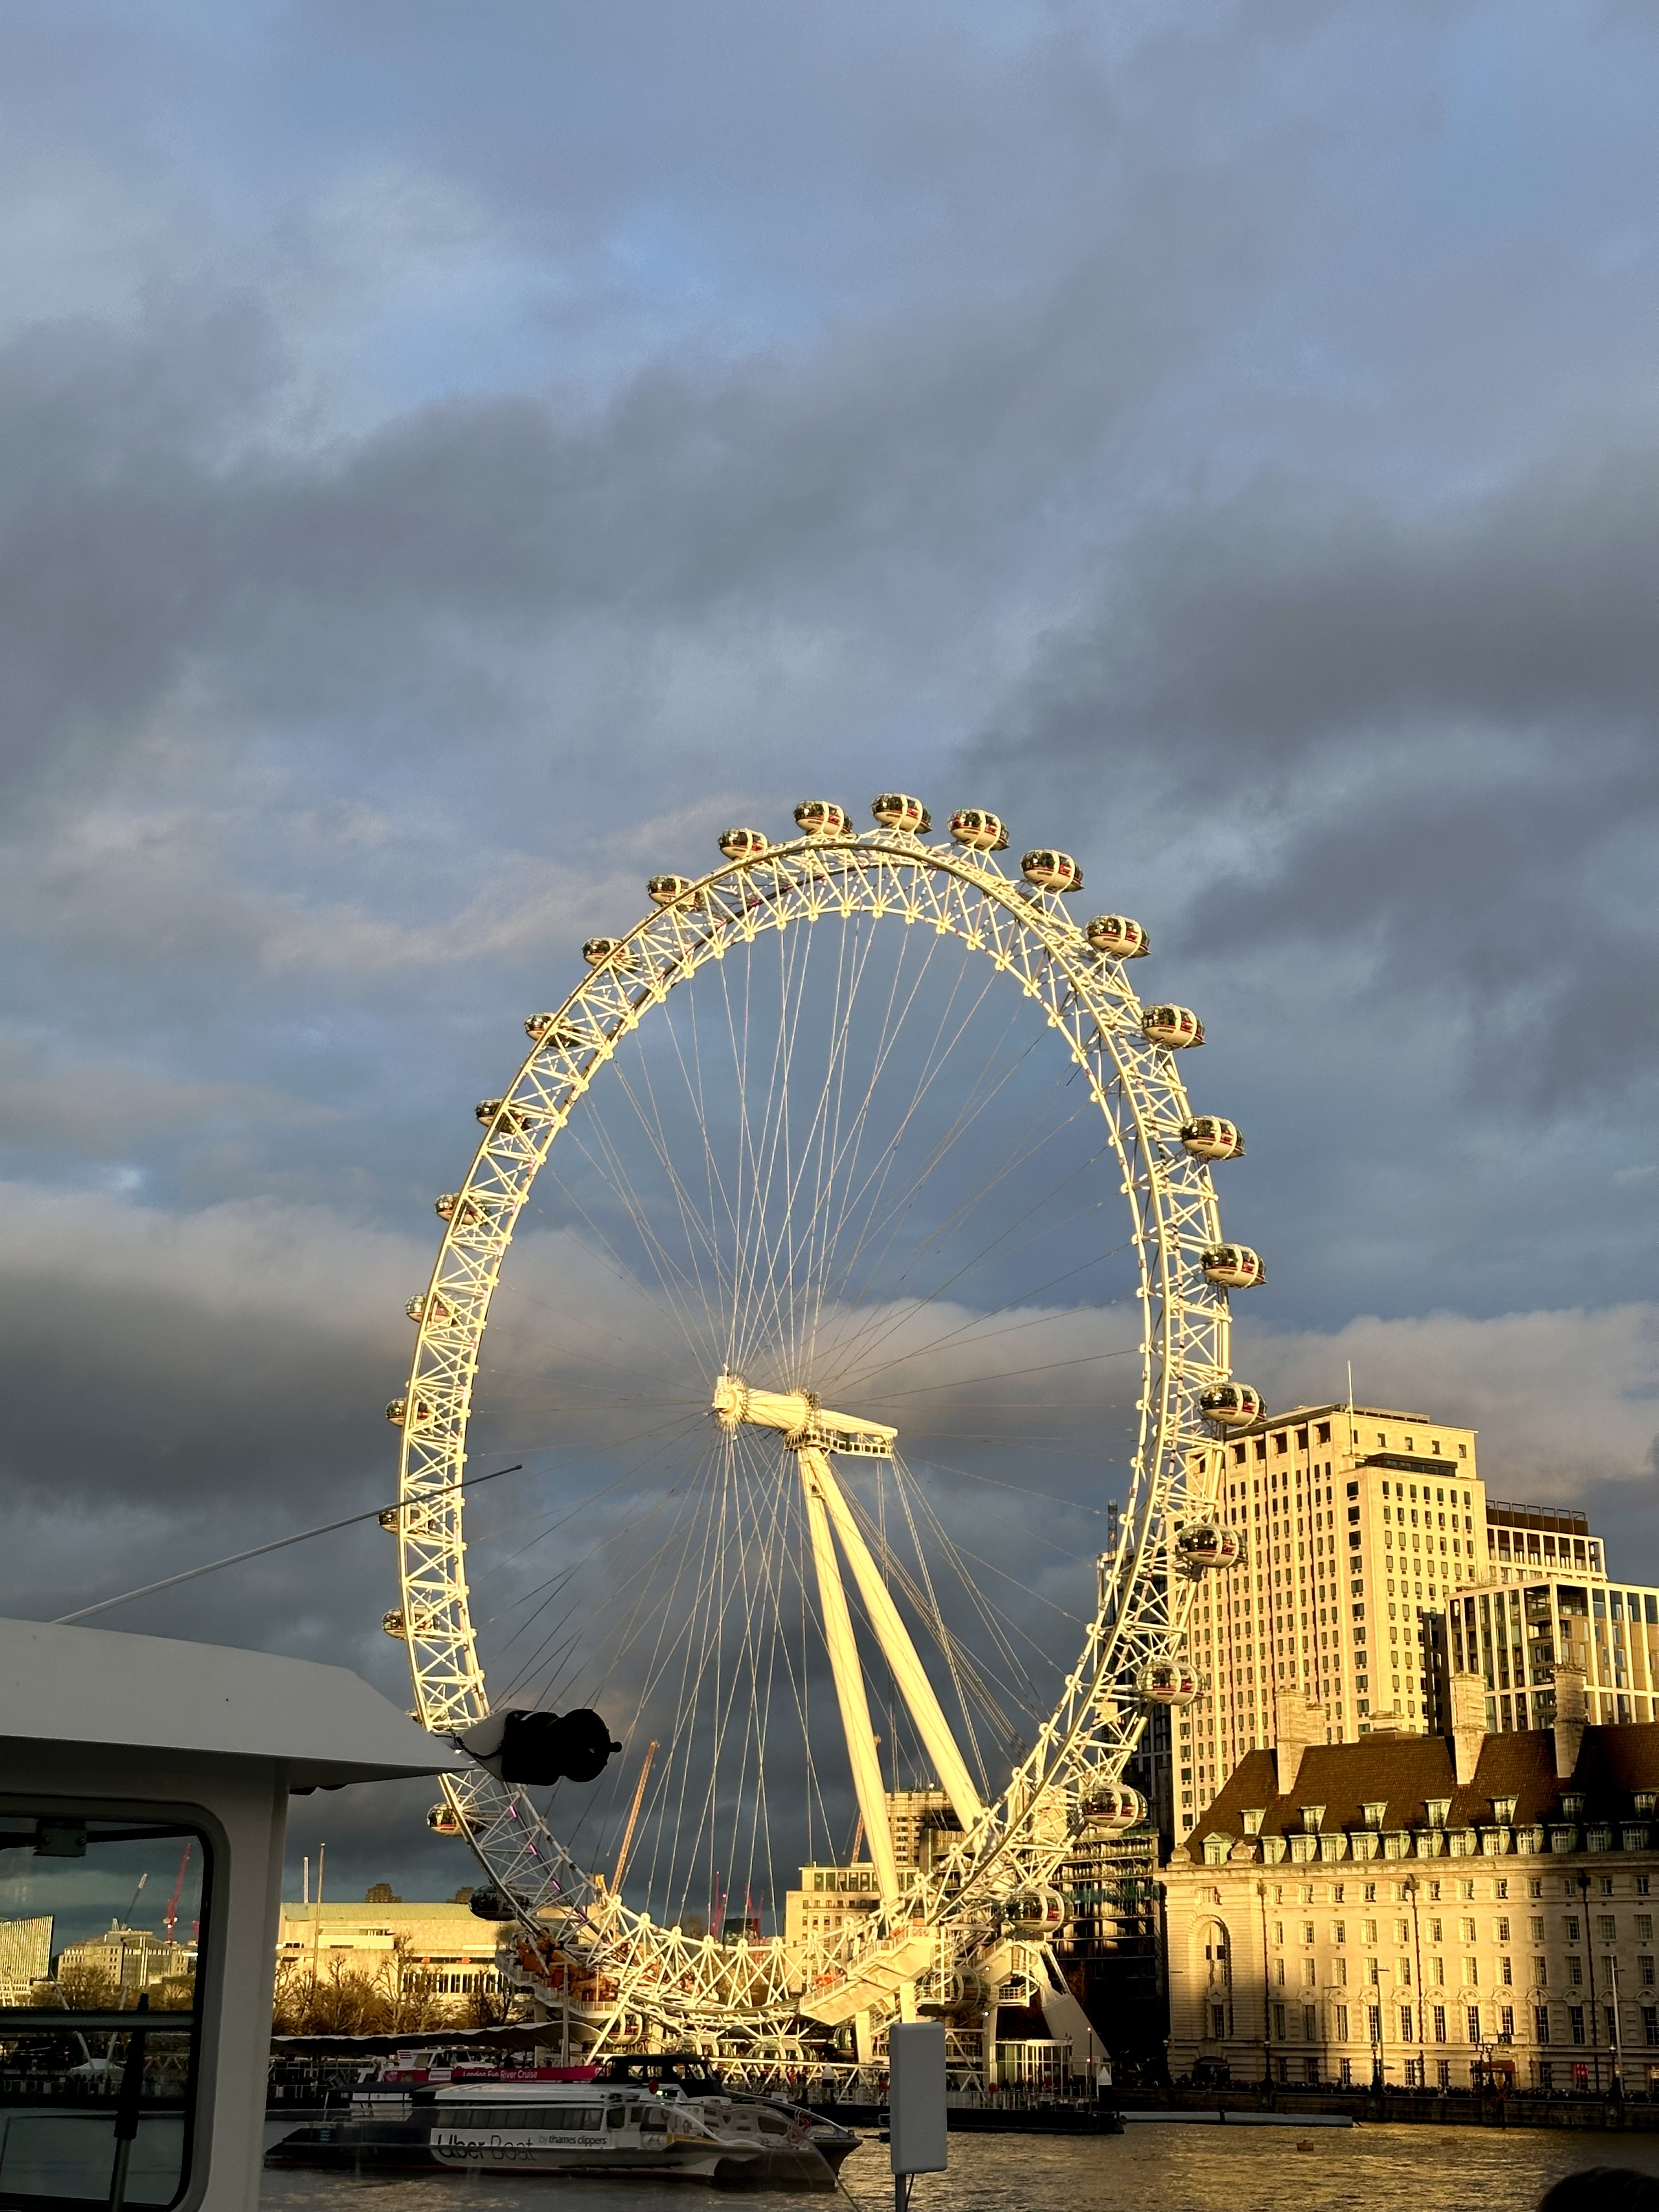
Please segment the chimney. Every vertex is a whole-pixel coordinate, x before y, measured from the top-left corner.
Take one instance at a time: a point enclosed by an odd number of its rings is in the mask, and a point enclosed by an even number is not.
[[[1486,1729],[1486,1686],[1483,1675],[1474,1672],[1453,1672],[1449,1677],[1450,1731],[1455,1778],[1460,1787],[1468,1784],[1474,1777]]]
[[[1322,1707],[1291,1700],[1279,1712],[1274,1749],[1276,1787],[1280,1797],[1291,1797],[1295,1789],[1305,1749],[1325,1741],[1326,1726]]]
[[[1586,1679],[1584,1668],[1559,1662],[1554,1667],[1555,1705],[1554,1723],[1555,1768],[1557,1779],[1569,1779],[1576,1769],[1587,1721]]]

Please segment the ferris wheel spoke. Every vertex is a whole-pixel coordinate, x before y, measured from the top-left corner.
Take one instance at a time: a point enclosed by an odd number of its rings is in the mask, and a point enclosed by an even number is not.
[[[652,1224],[614,1139],[605,1125],[595,1120],[589,1124],[603,1160],[596,1158],[593,1149],[578,1134],[575,1147],[617,1199],[632,1224],[657,1279],[663,1297],[684,1340],[695,1355],[701,1347],[692,1302],[702,1296],[702,1285],[670,1250]]]
[[[863,1226],[853,1251],[837,1271],[833,1265],[835,1252],[827,1253],[821,1297],[833,1289],[838,1299],[871,1238],[884,1225],[887,1231],[883,1248],[888,1249],[914,1209],[935,1167],[949,1152],[957,1131],[949,1127],[935,1143],[932,1153],[909,1179],[904,1207],[884,1216],[881,1202],[906,1133],[949,1060],[951,1052],[991,991],[994,973],[982,979],[981,988],[943,1054],[938,1051],[939,1032],[931,1046],[921,1075],[884,1151],[866,1178],[866,1188],[857,1194],[847,1212],[861,1213]],[[949,1004],[940,1013],[940,1031],[950,1010]],[[982,1072],[969,1091],[970,1098],[982,1079]],[[956,1122],[963,1124],[963,1109],[959,1109]],[[996,1054],[994,1047],[987,1066]]]
[[[871,1052],[870,1076],[841,1152],[831,1165],[830,1188],[839,1180],[844,1194],[840,1202],[824,1206],[825,1235],[816,1257],[818,1281],[827,1283],[833,1274],[837,1248],[847,1223],[863,1208],[866,1217],[876,1200],[867,1178],[854,1194],[859,1159],[877,1091],[924,984],[941,939],[936,937],[927,945],[901,1003],[898,996],[903,975],[902,962],[896,962],[881,1018],[881,1026]],[[877,1160],[878,1171],[892,1163],[890,1146]]]
[[[664,1128],[652,1081],[649,1061],[641,1057],[640,1066],[641,1084],[652,1105],[649,1115],[636,1096],[625,1070],[618,1070],[618,1084],[634,1109],[671,1191],[686,1239],[687,1249],[704,1312],[709,1344],[719,1341],[720,1312],[728,1290],[724,1277],[723,1258],[712,1222],[706,1221],[697,1211],[680,1173]],[[714,1294],[711,1296],[702,1269],[704,1257],[709,1261],[715,1277]]]

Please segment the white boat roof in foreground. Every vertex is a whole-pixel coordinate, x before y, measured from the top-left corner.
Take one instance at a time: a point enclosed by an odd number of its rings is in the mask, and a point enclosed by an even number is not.
[[[0,1620],[0,1742],[114,1747],[278,1761],[287,1765],[290,1790],[301,1790],[372,1780],[465,1771],[471,1763],[447,1742],[427,1733],[362,1680],[345,1668],[272,1654],[33,1620]]]

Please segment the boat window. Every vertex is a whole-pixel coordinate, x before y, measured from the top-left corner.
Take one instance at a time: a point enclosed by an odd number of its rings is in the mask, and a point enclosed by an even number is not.
[[[0,1807],[0,1923],[4,1923],[5,1953],[0,1979],[0,2203],[45,2206],[55,2201],[118,2202],[157,2212],[180,2203],[190,2185],[198,2055],[197,1978],[209,1931],[213,1848],[202,1826],[155,1818],[153,1806],[134,1817],[17,1801]]]
[[[627,2107],[620,2103],[613,2103],[608,2106],[605,2116],[605,2124],[608,2130],[613,2131],[620,2130],[627,2125],[629,2115]]]

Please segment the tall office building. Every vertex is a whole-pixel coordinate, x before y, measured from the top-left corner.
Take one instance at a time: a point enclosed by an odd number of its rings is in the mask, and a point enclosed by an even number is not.
[[[1241,1536],[1241,1559],[1231,1571],[1206,1577],[1194,1604],[1186,1651],[1204,1687],[1195,1703],[1170,1717],[1164,1782],[1155,1742],[1147,1753],[1156,1806],[1166,1833],[1182,1838],[1248,1751],[1276,1741],[1279,1713],[1292,1700],[1318,1705],[1331,1743],[1386,1730],[1425,1732],[1437,1726],[1444,1613],[1451,1590],[1480,1577],[1492,1553],[1473,1430],[1398,1409],[1328,1403],[1293,1408],[1209,1447],[1206,1470],[1221,1520]]]

